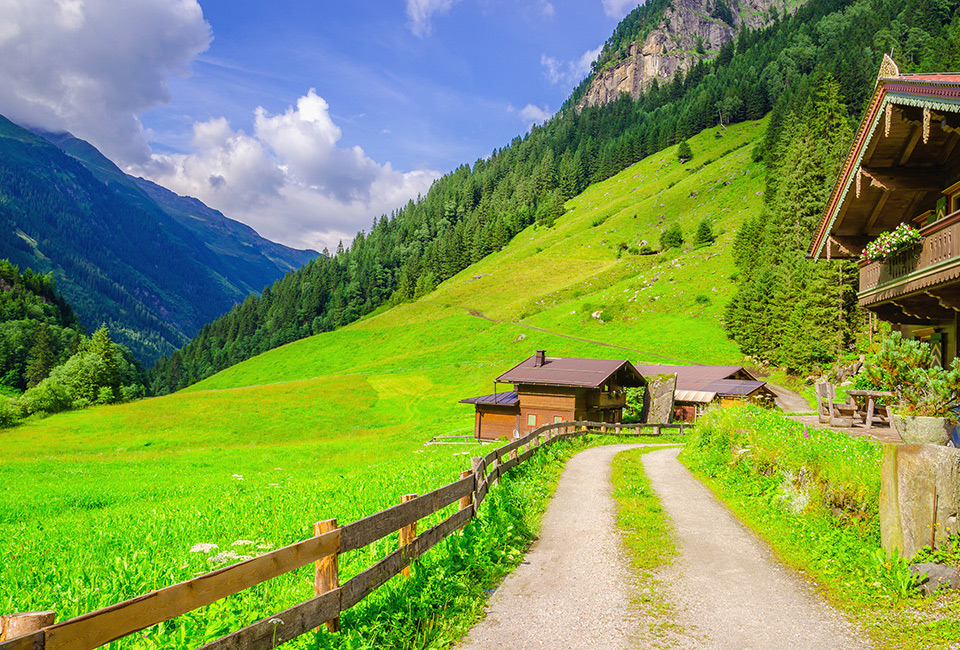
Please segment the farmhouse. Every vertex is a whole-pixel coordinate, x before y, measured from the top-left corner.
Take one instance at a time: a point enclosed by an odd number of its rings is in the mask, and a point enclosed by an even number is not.
[[[674,420],[693,422],[709,404],[714,403],[724,406],[731,406],[747,402],[767,406],[772,405],[776,395],[766,386],[766,382],[757,379],[743,366],[677,366],[653,365],[651,366],[637,366],[637,370],[647,378],[663,374],[676,374],[677,382],[674,397]]]
[[[871,241],[905,223],[918,229],[923,241],[883,260],[860,260],[858,302],[876,317],[889,322],[906,337],[928,341],[944,366],[957,356],[958,316],[960,309],[960,119],[960,73],[938,74],[901,74],[890,58],[886,56],[877,79],[875,91],[824,211],[808,252],[814,259],[858,258]]]
[[[461,400],[461,403],[475,404],[475,437],[485,439],[511,438],[528,433],[539,426],[549,423],[578,420],[616,423],[621,421],[626,401],[626,388],[646,386],[646,380],[628,360],[617,360],[549,357],[541,350],[504,373],[494,380],[494,388],[500,383],[511,384],[512,390]]]

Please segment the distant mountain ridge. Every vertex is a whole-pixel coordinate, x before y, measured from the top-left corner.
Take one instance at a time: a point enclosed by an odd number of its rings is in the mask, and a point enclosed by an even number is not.
[[[105,322],[115,340],[127,346],[145,365],[181,346],[205,324],[317,255],[314,251],[298,251],[265,240],[249,228],[196,201],[180,197],[146,181],[128,176],[90,144],[67,133],[32,132],[0,116],[0,258],[8,258],[21,269],[30,268],[39,273],[53,272],[59,288],[90,332]]]

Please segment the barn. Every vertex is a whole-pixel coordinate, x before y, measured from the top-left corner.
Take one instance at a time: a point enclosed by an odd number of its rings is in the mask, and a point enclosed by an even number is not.
[[[475,437],[491,440],[521,436],[544,424],[577,420],[617,423],[622,420],[627,388],[647,386],[645,379],[629,361],[545,356],[545,351],[541,350],[494,379],[494,394],[465,399],[460,402],[475,405]],[[498,384],[507,384],[511,387],[501,392],[496,390]]]
[[[651,365],[636,367],[643,376],[650,377],[665,374],[675,374],[677,378],[674,400],[674,420],[679,421],[694,422],[708,405],[732,406],[746,402],[767,406],[773,405],[776,395],[766,386],[766,382],[759,380],[747,369],[741,366],[682,366]]]

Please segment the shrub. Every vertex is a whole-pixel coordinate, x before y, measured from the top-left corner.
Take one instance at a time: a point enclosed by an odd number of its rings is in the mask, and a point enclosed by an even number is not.
[[[900,405],[899,412],[904,415],[946,417],[951,415],[951,408],[955,406],[960,388],[960,364],[956,359],[949,370],[942,369],[934,358],[929,345],[921,341],[905,339],[898,332],[894,332],[882,342],[879,350],[867,357],[862,372],[865,382],[877,389],[891,391]]]
[[[660,245],[663,250],[682,247],[684,242],[683,234],[680,226],[677,222],[663,230],[660,236]]]
[[[698,246],[711,244],[715,241],[716,237],[713,231],[712,224],[708,218],[704,217],[698,224],[694,237],[694,243]]]
[[[678,159],[680,163],[685,163],[691,160],[693,156],[692,150],[689,144],[684,140],[679,144],[677,152]]]
[[[695,298],[695,303],[706,306],[711,304],[711,300],[710,297],[704,294],[698,294]]]

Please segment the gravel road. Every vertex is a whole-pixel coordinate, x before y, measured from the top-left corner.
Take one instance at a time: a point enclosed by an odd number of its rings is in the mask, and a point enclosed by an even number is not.
[[[461,649],[521,650],[547,648],[554,650],[649,648],[700,648],[713,650],[810,649],[857,649],[870,647],[844,618],[826,604],[809,585],[774,560],[769,550],[747,530],[676,460],[676,448],[644,455],[646,469],[676,527],[681,557],[661,572],[660,585],[677,609],[676,625],[650,627],[657,614],[634,602],[643,589],[632,576],[615,524],[615,505],[611,497],[610,464],[617,452],[642,445],[610,445],[585,450],[569,460],[543,520],[540,539],[528,551],[525,562],[505,580],[489,602],[486,616],[457,647]]]

